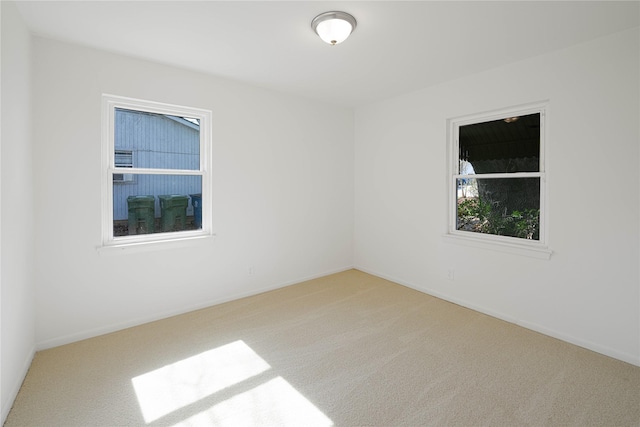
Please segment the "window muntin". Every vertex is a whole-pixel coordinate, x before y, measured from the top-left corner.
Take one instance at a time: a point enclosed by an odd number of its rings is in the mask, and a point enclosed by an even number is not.
[[[471,237],[483,240],[516,244],[543,246],[546,242],[545,206],[544,143],[544,104],[524,109],[506,110],[492,114],[451,120],[452,152],[451,198],[449,235]]]
[[[103,177],[103,246],[123,246],[139,243],[181,239],[211,235],[211,177],[210,173],[211,157],[211,115],[209,111],[108,95],[103,95]]]

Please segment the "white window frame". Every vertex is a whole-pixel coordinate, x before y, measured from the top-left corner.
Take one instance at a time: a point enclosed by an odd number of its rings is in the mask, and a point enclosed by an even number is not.
[[[102,245],[97,249],[119,249],[156,247],[161,244],[174,243],[181,245],[188,244],[192,241],[213,236],[212,227],[212,112],[203,109],[162,103],[107,94],[102,95],[102,165],[101,169],[102,191]],[[202,181],[202,228],[198,230],[188,230],[114,237],[113,202],[113,174],[125,173],[130,174],[169,175],[182,176],[200,176]],[[172,116],[196,118],[200,121],[200,159],[199,170],[141,168],[131,167],[116,167],[115,162],[115,143],[114,139],[115,113],[117,108]]]
[[[552,253],[548,245],[548,217],[546,160],[547,134],[548,102],[540,102],[531,104],[449,119],[448,124],[448,226],[445,238],[448,242],[545,259],[549,259]],[[534,178],[540,178],[540,223],[539,240],[531,240],[514,237],[471,232],[457,229],[457,180],[462,178],[507,178],[511,179]],[[526,172],[491,174],[459,174],[459,129],[463,126],[537,113],[540,113],[540,139],[539,172]]]

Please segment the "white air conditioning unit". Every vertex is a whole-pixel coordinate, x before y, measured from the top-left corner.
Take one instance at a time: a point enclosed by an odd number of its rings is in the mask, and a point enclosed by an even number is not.
[[[133,167],[133,150],[115,150],[115,166],[121,168],[129,168]],[[134,174],[118,173],[113,173],[113,183],[125,183],[134,181]]]
[[[135,175],[131,174],[114,173],[113,176],[113,182],[116,183],[120,183],[133,182],[134,180],[134,176]]]

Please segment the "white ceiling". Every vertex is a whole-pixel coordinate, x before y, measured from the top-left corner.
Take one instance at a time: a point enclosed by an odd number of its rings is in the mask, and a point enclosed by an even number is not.
[[[25,1],[16,3],[28,27],[38,35],[200,71],[263,87],[347,106],[357,106],[562,48],[622,30],[640,25],[640,1],[586,1],[501,1],[495,2],[473,1],[108,1]],[[330,10],[341,10],[353,14],[358,22],[357,30],[343,44],[331,46],[321,41],[310,28],[310,21],[318,14]]]

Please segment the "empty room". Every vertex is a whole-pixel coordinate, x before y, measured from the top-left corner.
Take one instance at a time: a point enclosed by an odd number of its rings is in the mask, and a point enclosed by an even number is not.
[[[518,426],[639,426],[640,417],[640,1],[0,1],[1,34],[0,141],[0,422],[5,426]]]

